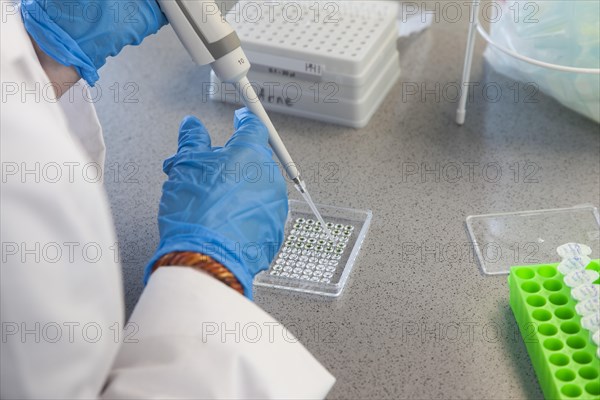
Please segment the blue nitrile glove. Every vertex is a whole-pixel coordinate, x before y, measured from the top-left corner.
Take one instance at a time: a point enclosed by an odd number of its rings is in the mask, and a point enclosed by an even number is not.
[[[21,0],[21,12],[25,28],[41,49],[60,64],[74,67],[80,76],[93,86],[99,78],[97,70],[105,64],[107,57],[117,55],[126,45],[138,45],[147,36],[155,33],[168,22],[155,0],[118,1],[98,0]]]
[[[230,270],[242,285],[246,296],[252,299],[252,282],[255,275],[268,267],[282,243],[284,226],[288,211],[288,201],[285,181],[272,157],[272,152],[268,145],[268,132],[263,123],[246,108],[236,111],[234,122],[235,133],[223,148],[212,147],[209,134],[203,124],[196,118],[187,116],[180,125],[178,153],[164,162],[163,169],[169,179],[164,183],[158,218],[160,241],[157,251],[146,268],[145,281],[149,278],[151,268],[160,257],[173,251],[195,251],[210,256]]]

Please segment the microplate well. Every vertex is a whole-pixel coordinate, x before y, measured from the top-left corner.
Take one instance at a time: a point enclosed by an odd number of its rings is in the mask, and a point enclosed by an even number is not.
[[[254,281],[254,285],[336,297],[341,294],[355,262],[371,222],[372,212],[368,210],[358,210],[328,206],[316,205],[335,238],[328,238],[306,203],[290,199],[288,216],[285,226],[284,243],[267,271],[261,272]]]

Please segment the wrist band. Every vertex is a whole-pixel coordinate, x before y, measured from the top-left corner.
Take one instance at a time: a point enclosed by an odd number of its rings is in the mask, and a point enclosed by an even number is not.
[[[183,266],[192,268],[206,273],[230,287],[243,295],[244,291],[242,286],[234,275],[224,266],[209,256],[200,253],[192,252],[171,252],[159,258],[152,268],[152,273],[159,268],[173,266],[179,267]]]

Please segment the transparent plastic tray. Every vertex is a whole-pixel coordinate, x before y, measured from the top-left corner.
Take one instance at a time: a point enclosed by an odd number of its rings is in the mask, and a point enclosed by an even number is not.
[[[333,230],[340,239],[331,246],[322,230],[316,229],[319,225],[309,207],[305,202],[290,200],[288,216],[285,227],[285,239],[282,247],[268,270],[260,273],[254,280],[254,286],[267,287],[335,297],[341,294],[347,281],[369,228],[372,216],[371,210],[358,210],[320,205],[316,205],[326,223],[333,224]]]
[[[507,274],[511,266],[520,265],[531,265],[544,263],[561,262],[556,250],[558,246],[571,242],[589,245],[592,250],[592,254],[599,255],[600,245],[599,216],[597,207],[587,205],[560,209],[541,210],[505,213],[470,216],[465,220],[473,247],[483,273],[488,275]]]

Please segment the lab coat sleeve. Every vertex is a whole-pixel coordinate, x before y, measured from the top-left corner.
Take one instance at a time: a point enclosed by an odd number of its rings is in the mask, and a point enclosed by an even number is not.
[[[252,398],[294,398],[301,399],[324,398],[332,386],[335,380],[297,340],[292,334],[249,300],[208,275],[186,267],[162,267],[153,274],[129,322],[136,332],[122,346],[103,395],[107,398]]]
[[[101,126],[94,105],[99,94],[92,94],[88,85],[81,79],[63,95],[58,102],[67,120],[69,131],[77,137],[79,143],[91,161],[96,164],[103,170],[105,162],[105,145]]]

